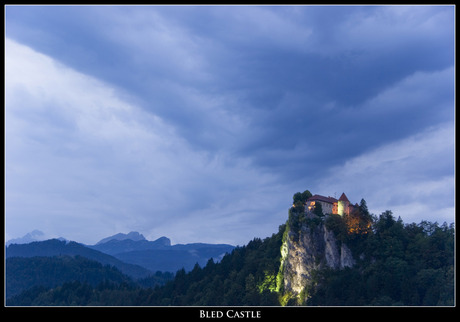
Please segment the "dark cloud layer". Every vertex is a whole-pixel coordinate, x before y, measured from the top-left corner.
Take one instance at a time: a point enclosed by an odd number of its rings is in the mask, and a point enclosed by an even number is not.
[[[231,199],[241,198],[247,182],[238,179],[230,185],[225,169],[238,172],[241,167],[260,182],[252,188],[256,191],[267,182],[277,182],[287,197],[285,205],[275,205],[274,213],[284,213],[294,189],[312,188],[335,189],[334,183],[324,188],[325,175],[363,156],[374,156],[373,152],[390,144],[396,146],[434,126],[453,123],[454,10],[452,6],[130,6],[7,6],[6,11],[6,36],[84,75],[99,80],[114,90],[118,98],[141,109],[136,123],[150,115],[160,119],[165,130],[178,147],[188,149],[182,154],[195,153],[201,157],[193,175],[182,169],[183,164],[163,168],[164,173],[187,172],[183,178],[191,182],[178,188],[184,206],[195,211],[209,212],[223,195]],[[47,123],[61,127],[63,135],[71,135],[72,121],[46,112]],[[427,178],[439,178],[439,173],[454,175],[449,163],[440,162],[439,166],[431,168]],[[237,209],[242,213],[250,213],[255,222],[260,218],[245,203]],[[216,173],[207,176],[203,168],[208,163],[217,162]],[[137,185],[150,189],[151,185],[141,180]],[[136,210],[146,213],[147,205]],[[453,207],[453,199],[449,196],[447,203]],[[145,162],[154,155],[145,154]],[[44,140],[48,140],[48,132],[44,131]],[[118,163],[114,161],[116,171],[120,171]],[[132,185],[136,186],[136,179],[131,177]],[[277,217],[272,223],[284,221]],[[234,219],[242,218],[233,212]],[[129,170],[125,176],[134,176]],[[147,148],[140,143],[140,150]]]

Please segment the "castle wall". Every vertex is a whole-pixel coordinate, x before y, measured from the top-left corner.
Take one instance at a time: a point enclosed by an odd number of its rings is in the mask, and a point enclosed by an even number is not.
[[[332,214],[333,212],[333,204],[321,201],[315,200],[316,201],[311,201],[307,203],[307,205],[306,209],[310,210],[308,211],[313,211],[317,203],[320,203],[322,208],[322,213],[325,214]]]

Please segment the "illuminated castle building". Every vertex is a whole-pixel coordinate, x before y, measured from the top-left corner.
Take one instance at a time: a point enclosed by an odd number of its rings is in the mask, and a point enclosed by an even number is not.
[[[321,204],[323,214],[340,214],[338,215],[350,214],[357,205],[352,205],[345,194],[346,193],[342,193],[342,194],[338,200],[332,197],[327,197],[319,195],[314,195],[307,200],[305,209],[309,211],[313,211],[313,210],[317,204]]]

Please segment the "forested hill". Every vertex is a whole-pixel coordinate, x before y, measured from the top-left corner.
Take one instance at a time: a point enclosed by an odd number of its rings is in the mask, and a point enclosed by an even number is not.
[[[89,259],[96,261],[104,265],[114,266],[124,273],[134,278],[144,278],[153,273],[145,268],[138,265],[126,263],[112,256],[87,247],[84,245],[73,241],[69,242],[56,239],[48,240],[26,244],[13,244],[8,246],[5,251],[7,259],[14,257],[58,256],[62,255],[75,256],[77,255]]]
[[[279,232],[263,240],[255,239],[246,246],[237,248],[231,254],[224,257],[221,263],[215,264],[211,262],[201,270],[198,266],[191,273],[179,272],[175,280],[154,291],[146,305],[302,305],[325,306],[387,306],[391,305],[418,306],[450,306],[454,304],[454,226],[445,224],[441,225],[424,221],[418,224],[405,224],[388,211],[373,219],[372,227],[364,234],[349,233],[348,226],[355,219],[333,215],[317,220],[307,220],[302,224],[311,229],[316,225],[326,225],[333,231],[340,243],[347,243],[353,252],[356,263],[353,267],[338,269],[325,268],[312,273],[312,287],[302,299],[290,299],[284,288],[283,281],[285,272],[280,270],[282,246],[288,236],[289,226],[293,223],[288,220],[287,225],[280,226]]]
[[[78,256],[28,257],[12,257],[7,259],[6,264],[6,297],[8,298],[18,294],[30,288],[39,286],[43,288],[49,288],[56,287],[66,282],[73,281],[78,281],[85,282],[92,286],[96,286],[102,282],[121,283],[132,283],[132,280],[113,266],[105,266],[100,263],[77,255]]]
[[[367,235],[351,234],[342,228],[346,225],[347,217],[337,218],[335,229],[340,241],[346,243],[351,249],[356,260],[356,265],[351,268],[339,270],[326,269],[319,271],[316,277],[318,285],[311,291],[311,297],[307,300],[306,305],[319,305],[326,306],[330,305],[361,306],[365,305],[388,306],[454,306],[454,238],[455,232],[454,225],[432,223],[424,221],[418,224],[404,224],[400,218],[396,219],[389,210],[374,219],[372,228]]]

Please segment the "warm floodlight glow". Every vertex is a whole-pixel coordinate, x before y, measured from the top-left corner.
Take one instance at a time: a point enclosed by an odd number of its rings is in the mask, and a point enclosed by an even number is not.
[[[339,201],[338,203],[337,212],[339,215],[343,216],[344,212],[344,206],[345,206],[343,201]]]

